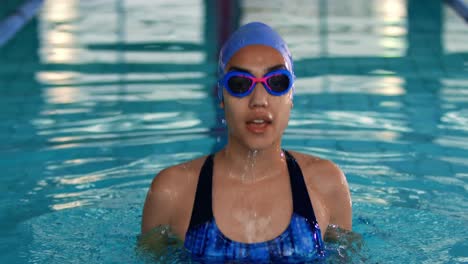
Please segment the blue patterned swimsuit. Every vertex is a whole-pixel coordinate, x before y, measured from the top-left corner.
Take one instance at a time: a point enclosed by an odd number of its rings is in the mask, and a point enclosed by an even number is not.
[[[213,154],[208,156],[200,172],[190,224],[186,234],[184,246],[196,260],[219,262],[270,262],[274,263],[283,262],[299,262],[324,258],[325,252],[320,229],[316,219],[300,167],[292,155],[285,150],[293,200],[293,212],[290,223],[284,232],[277,237],[269,241],[254,243],[243,243],[231,240],[222,233],[215,222],[212,209],[212,190]]]

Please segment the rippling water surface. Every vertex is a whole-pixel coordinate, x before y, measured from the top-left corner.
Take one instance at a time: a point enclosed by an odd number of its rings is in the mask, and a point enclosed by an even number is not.
[[[244,1],[227,6],[232,15],[218,20],[219,14],[211,1],[77,1],[46,0],[40,14],[11,41],[0,49],[0,137],[0,168],[3,172],[0,182],[0,218],[0,251],[2,263],[141,263],[155,259],[136,248],[142,208],[147,189],[154,175],[164,168],[217,150],[224,142],[225,129],[213,91],[216,80],[216,50],[221,35],[232,25],[260,19],[276,27],[289,43],[295,60],[297,78],[293,112],[283,143],[284,147],[327,158],[339,164],[348,177],[353,201],[353,230],[362,237],[360,246],[329,243],[330,263],[458,263],[468,262],[468,200],[468,61],[468,27],[452,10],[438,1],[381,1],[363,0],[350,3],[339,1],[298,1],[294,6],[282,1]],[[182,251],[175,249],[163,256],[164,261],[183,263],[187,260]]]

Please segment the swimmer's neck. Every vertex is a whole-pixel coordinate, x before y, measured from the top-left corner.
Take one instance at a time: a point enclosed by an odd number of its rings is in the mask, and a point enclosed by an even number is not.
[[[232,178],[238,178],[244,181],[253,182],[268,178],[286,166],[286,160],[284,152],[279,145],[259,150],[251,149],[228,143],[225,148],[220,151],[218,157],[224,165],[225,169],[229,172],[228,175]]]

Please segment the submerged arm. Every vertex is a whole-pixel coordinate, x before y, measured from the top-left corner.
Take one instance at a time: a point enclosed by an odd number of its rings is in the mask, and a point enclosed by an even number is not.
[[[336,165],[332,164],[330,169],[331,171],[330,175],[331,181],[329,184],[331,184],[329,191],[327,194],[327,206],[329,210],[330,214],[330,225],[336,225],[343,229],[351,231],[352,229],[352,206],[349,188],[346,178],[344,174]]]
[[[175,198],[174,191],[171,187],[169,174],[167,170],[162,170],[153,180],[151,186],[147,194],[143,210],[142,220],[141,227],[141,233],[144,234],[154,228],[158,226],[171,224],[171,208],[173,207]]]
[[[141,226],[141,234],[138,239],[138,248],[144,251],[148,251],[159,256],[164,255],[168,248],[182,245],[182,241],[171,231],[172,218],[177,208],[178,188],[174,181],[174,169],[169,168],[160,172],[154,179],[148,191],[144,205]]]

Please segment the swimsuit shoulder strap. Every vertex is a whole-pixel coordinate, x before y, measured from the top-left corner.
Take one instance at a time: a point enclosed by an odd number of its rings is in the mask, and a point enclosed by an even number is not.
[[[295,158],[287,151],[284,151],[286,157],[288,169],[290,177],[290,181],[292,194],[293,198],[293,212],[309,220],[314,226],[317,222],[312,205],[301,169]]]
[[[202,224],[213,219],[212,202],[212,185],[213,163],[213,158],[214,154],[210,154],[206,159],[200,171],[194,202],[192,213],[188,230],[200,224]]]

